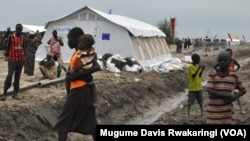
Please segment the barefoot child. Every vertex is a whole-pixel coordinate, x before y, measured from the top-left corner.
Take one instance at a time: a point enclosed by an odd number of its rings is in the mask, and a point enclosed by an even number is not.
[[[241,66],[235,58],[233,58],[233,52],[231,48],[228,48],[225,50],[229,52],[231,57],[229,66],[228,70],[229,68],[229,71],[233,72],[237,72],[241,67]],[[245,111],[243,109],[239,98],[238,97],[237,102],[240,108],[241,114],[245,114]],[[236,65],[236,69],[235,67]]]
[[[190,110],[192,105],[193,105],[195,101],[196,99],[200,107],[201,116],[203,116],[203,104],[202,87],[202,83],[201,78],[204,68],[204,66],[203,65],[199,65],[200,61],[200,56],[198,54],[194,54],[191,56],[192,62],[193,63],[189,65],[188,70],[188,80],[189,84],[188,103],[188,118],[190,115]]]
[[[246,89],[243,85],[243,84],[235,72],[229,71],[229,69],[228,68],[231,62],[231,56],[229,52],[225,51],[218,54],[217,63],[215,69],[212,69],[208,76],[208,78],[206,86],[206,90],[208,93],[208,102],[206,112],[206,123],[209,124],[235,124],[234,120],[235,120],[234,106],[233,103],[236,100],[240,97],[246,94]],[[238,89],[238,92],[234,92],[234,89]]]

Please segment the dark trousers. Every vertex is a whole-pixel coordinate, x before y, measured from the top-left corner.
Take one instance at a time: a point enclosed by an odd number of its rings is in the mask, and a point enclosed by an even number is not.
[[[17,94],[18,90],[19,92],[20,84],[20,79],[24,63],[23,61],[15,62],[10,62],[9,60],[8,65],[8,73],[4,83],[4,93],[2,94],[6,95],[7,94],[7,90],[11,87],[12,80],[13,74],[14,76],[14,84],[13,82],[14,90],[14,94]]]

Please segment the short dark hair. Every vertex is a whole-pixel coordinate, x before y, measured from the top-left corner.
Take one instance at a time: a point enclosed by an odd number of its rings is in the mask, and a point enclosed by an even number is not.
[[[22,29],[23,28],[22,24],[18,23],[17,25],[16,23],[16,28],[21,28]]]
[[[232,49],[230,48],[228,48],[224,51],[228,51],[232,52]]]
[[[69,32],[73,38],[77,38],[78,39],[82,34],[83,36],[84,32],[80,27],[76,27],[72,28]]]
[[[86,46],[87,47],[91,47],[95,42],[95,41],[92,35],[90,34],[83,34],[85,35],[81,35],[78,39],[79,41],[77,42],[80,42]],[[83,48],[78,48],[81,49],[85,49]]]
[[[52,33],[57,33],[57,30],[53,30]]]
[[[227,48],[226,51],[234,51],[230,48]]]
[[[55,61],[58,61],[58,56],[56,55],[54,55],[53,58]]]
[[[219,53],[218,56],[217,61],[221,58],[230,58],[230,53],[227,51],[223,51]]]
[[[192,54],[191,58],[193,62],[195,62],[199,60],[200,60],[200,56],[197,54]]]

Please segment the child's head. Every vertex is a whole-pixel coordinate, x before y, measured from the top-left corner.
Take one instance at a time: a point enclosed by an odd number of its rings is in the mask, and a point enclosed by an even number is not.
[[[228,51],[224,51],[220,53],[219,54],[217,59],[217,63],[220,69],[223,70],[228,70],[228,67],[230,63],[230,59],[231,57],[229,52]]]
[[[58,61],[58,59],[57,55],[54,55],[53,58],[54,61]]]
[[[83,34],[85,35],[81,35],[78,39],[78,49],[82,50],[85,49],[89,49],[91,46],[92,48],[92,46],[95,42],[93,36],[90,34]]]
[[[69,49],[77,48],[78,44],[78,38],[85,33],[84,32],[80,27],[75,27],[71,29],[67,35],[68,41],[68,46],[71,48]]]
[[[54,54],[52,52],[48,52],[46,57],[49,61],[50,60],[53,58]]]
[[[193,63],[195,64],[199,64],[200,60],[200,56],[197,54],[192,54],[191,58]]]
[[[233,53],[233,52],[231,48],[228,48],[224,51],[228,51],[230,54],[231,57]]]

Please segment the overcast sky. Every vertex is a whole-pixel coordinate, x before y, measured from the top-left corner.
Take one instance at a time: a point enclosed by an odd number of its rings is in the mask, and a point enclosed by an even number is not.
[[[243,34],[246,40],[250,40],[250,0],[170,0],[97,0],[1,0],[0,5],[0,29],[4,30],[9,26],[13,27],[18,23],[42,26],[44,26],[47,22],[69,14],[85,6],[89,6],[95,9],[103,12],[107,12],[112,8],[112,14],[115,14],[137,19],[155,26],[160,22],[166,19],[169,21],[171,17],[175,17],[177,19],[176,32],[177,37],[182,38],[188,38],[205,37],[209,28],[212,35],[218,38],[228,38],[226,34],[230,33],[234,38],[236,34],[241,38]]]

